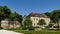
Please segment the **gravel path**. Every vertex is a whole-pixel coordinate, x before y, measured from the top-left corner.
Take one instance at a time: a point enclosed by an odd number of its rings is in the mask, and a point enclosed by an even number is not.
[[[0,30],[0,34],[21,34],[23,33],[18,33],[13,31],[5,30]]]

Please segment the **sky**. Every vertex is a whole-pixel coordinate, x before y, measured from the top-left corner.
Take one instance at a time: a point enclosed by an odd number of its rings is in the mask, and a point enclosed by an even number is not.
[[[11,10],[12,12],[16,11],[18,13],[22,15],[27,15],[32,12],[40,13],[51,12],[53,10],[55,10],[60,9],[60,0],[0,0],[0,6],[8,6]]]

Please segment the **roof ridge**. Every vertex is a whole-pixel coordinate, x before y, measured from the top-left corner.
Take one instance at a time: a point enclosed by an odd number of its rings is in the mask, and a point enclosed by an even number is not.
[[[34,13],[36,12],[32,12],[28,15],[30,16],[39,17],[48,17],[48,16],[44,14]]]

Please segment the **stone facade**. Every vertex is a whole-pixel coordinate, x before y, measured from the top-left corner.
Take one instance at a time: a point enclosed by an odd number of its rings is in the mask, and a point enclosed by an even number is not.
[[[43,14],[40,14],[32,12],[32,13],[29,14],[28,17],[29,15],[32,22],[32,26],[39,26],[38,23],[40,19],[44,19],[46,23],[45,27],[46,25],[47,27],[50,21],[50,18],[47,16]]]
[[[9,27],[8,24],[9,21],[6,21],[2,20],[1,23],[1,27],[5,29]]]
[[[46,23],[46,25],[47,27],[50,21],[50,19],[49,18],[37,17],[30,17],[30,18],[32,22],[32,26],[39,26],[38,23],[40,19],[44,19]]]
[[[8,19],[4,19],[6,20],[2,20],[1,23],[1,27],[5,29],[9,28],[13,28],[20,27],[20,22],[16,21],[12,21]]]

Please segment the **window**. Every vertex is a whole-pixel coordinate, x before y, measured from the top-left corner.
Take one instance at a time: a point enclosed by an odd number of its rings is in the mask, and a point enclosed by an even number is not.
[[[35,22],[35,17],[34,20]]]
[[[35,27],[35,22],[34,25]]]
[[[38,19],[39,18],[35,19],[38,20]]]

